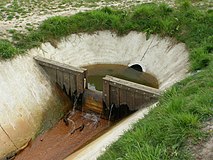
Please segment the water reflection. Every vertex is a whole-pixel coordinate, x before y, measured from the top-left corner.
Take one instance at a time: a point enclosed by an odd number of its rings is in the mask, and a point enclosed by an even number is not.
[[[88,88],[92,90],[96,90],[101,91],[103,90],[103,85],[102,78],[106,76],[106,75],[110,75],[115,77],[131,81],[137,83],[141,84],[155,88],[157,88],[159,87],[157,79],[153,76],[152,75],[145,72],[140,72],[126,66],[117,64],[96,64],[94,65],[84,66],[88,71],[88,79],[87,77],[88,83]]]

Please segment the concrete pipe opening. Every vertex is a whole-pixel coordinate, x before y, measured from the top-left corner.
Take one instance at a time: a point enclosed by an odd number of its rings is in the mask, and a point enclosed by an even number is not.
[[[138,63],[131,63],[127,66],[137,71],[141,72],[145,72],[145,68],[140,64]]]

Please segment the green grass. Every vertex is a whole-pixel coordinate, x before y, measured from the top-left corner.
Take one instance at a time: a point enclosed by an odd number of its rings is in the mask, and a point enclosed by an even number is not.
[[[16,55],[16,54],[20,54],[21,52],[8,41],[6,40],[0,40],[0,59],[8,59]]]

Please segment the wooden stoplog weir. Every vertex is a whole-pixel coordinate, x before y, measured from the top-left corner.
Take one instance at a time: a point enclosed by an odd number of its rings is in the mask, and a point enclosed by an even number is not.
[[[160,94],[159,90],[154,88],[149,87],[139,84],[129,81],[110,76],[107,75],[107,76],[103,78],[103,92],[102,97],[103,95],[103,100],[106,106],[109,107],[113,104],[116,106],[127,105],[131,111],[137,110],[157,101]]]
[[[46,72],[49,76],[52,81],[56,83],[63,89],[64,89],[69,96],[73,96],[75,94],[79,94],[83,93],[85,88],[86,88],[86,82],[85,84],[87,70],[83,68],[79,68],[73,67],[69,65],[65,64],[55,61],[51,60],[38,56],[34,57],[34,58],[37,62]]]
[[[103,112],[103,106],[109,111],[112,105],[118,108],[118,107],[126,105],[130,111],[134,111],[144,107],[157,101],[160,94],[160,91],[157,89],[149,87],[139,84],[107,75],[103,79],[103,87],[102,98],[98,92],[96,97],[94,93],[90,95],[95,97],[87,97],[89,103],[93,104],[94,107],[96,103],[97,105],[95,111],[99,110],[99,112]],[[47,73],[50,77],[52,81],[58,84],[63,89],[64,89],[69,96],[73,96],[75,94],[83,94],[85,91],[85,95],[88,95],[88,93],[93,92],[88,90],[86,81],[87,77],[87,70],[83,68],[78,68],[41,57],[37,56],[33,58],[38,62],[38,63]],[[97,107],[102,107],[101,109],[97,109]],[[88,102],[85,99],[84,102]]]

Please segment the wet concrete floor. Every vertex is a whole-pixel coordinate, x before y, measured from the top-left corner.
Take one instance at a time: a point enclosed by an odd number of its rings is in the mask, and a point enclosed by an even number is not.
[[[90,142],[99,136],[110,127],[109,121],[102,119],[101,120],[99,115],[85,113],[78,111],[74,111],[76,112],[69,117],[69,126],[66,126],[63,120],[59,121],[52,129],[39,136],[32,142],[30,142],[28,146],[15,157],[15,160],[61,160],[63,159],[72,153],[76,151]]]

